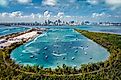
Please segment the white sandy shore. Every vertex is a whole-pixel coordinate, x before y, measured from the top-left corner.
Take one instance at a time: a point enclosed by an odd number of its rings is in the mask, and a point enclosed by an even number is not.
[[[36,37],[38,35],[37,32],[38,31],[31,31],[33,32],[29,32],[16,37],[8,39],[6,42],[0,44],[0,49],[2,45],[2,47],[5,47],[12,45],[11,44],[22,41],[22,39],[27,39]],[[0,41],[3,41],[5,39],[0,39]]]

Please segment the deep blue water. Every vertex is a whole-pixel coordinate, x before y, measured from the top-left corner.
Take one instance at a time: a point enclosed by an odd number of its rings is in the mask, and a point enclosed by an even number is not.
[[[10,27],[0,26],[0,36],[7,35],[13,33],[22,32],[30,28],[20,27]]]
[[[66,27],[61,28],[61,29],[57,27],[53,27],[46,32],[39,36],[33,40],[19,47],[12,51],[11,56],[12,59],[16,61],[16,63],[26,65],[26,64],[33,65],[40,65],[46,68],[50,68],[48,67],[54,68],[58,66],[62,66],[62,64],[66,64],[66,65],[74,67],[75,66],[80,67],[81,64],[85,64],[95,62],[103,61],[107,59],[109,55],[109,54],[106,49],[105,49],[99,45],[87,38],[82,35],[81,35],[73,30],[72,28]]]

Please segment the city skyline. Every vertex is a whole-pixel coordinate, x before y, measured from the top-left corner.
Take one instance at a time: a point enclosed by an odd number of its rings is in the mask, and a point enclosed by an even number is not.
[[[56,19],[61,19],[68,20],[72,19],[73,20],[77,20],[75,19],[82,21],[86,20],[98,22],[102,21],[117,22],[121,22],[121,15],[120,17],[121,11],[121,1],[119,0],[64,0],[66,1],[60,0],[0,0],[0,22],[4,22],[9,21],[13,22],[28,21],[28,22],[41,21],[44,19],[46,20],[47,19],[53,20],[53,18]]]

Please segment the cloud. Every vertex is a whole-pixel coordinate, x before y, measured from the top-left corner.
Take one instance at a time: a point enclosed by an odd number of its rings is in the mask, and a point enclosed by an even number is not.
[[[53,15],[51,16],[52,13],[48,11],[45,11],[43,15],[39,13],[35,14],[36,13],[27,14],[29,15],[24,15],[24,13],[20,11],[15,11],[17,12],[6,13],[8,12],[0,13],[0,23],[3,22],[32,22],[32,23],[36,21],[38,22],[42,22],[43,24],[44,21],[49,19],[50,20],[54,21],[61,18],[61,20],[66,21],[76,20],[77,18],[73,16],[69,16],[67,15],[65,16],[63,12],[59,12],[57,15]],[[79,20],[81,20],[80,18]]]
[[[7,0],[0,0],[0,6],[4,6],[4,7],[8,5],[8,4]]]
[[[112,7],[112,9],[116,9],[115,8],[121,7],[121,0],[105,0],[105,3]]]
[[[103,11],[102,13],[92,13],[92,17],[95,18],[100,17],[104,17],[106,15]]]
[[[3,12],[5,13],[1,13],[0,16],[3,17],[8,17],[9,15],[9,13]]]
[[[43,0],[43,2],[42,2],[44,5],[55,6],[57,2],[55,1],[57,0]]]
[[[22,12],[20,11],[15,11],[17,12],[12,12],[10,15],[10,16],[15,17],[21,17],[22,16]]]
[[[9,13],[5,12],[1,13],[0,16],[3,17],[22,17],[22,12],[21,11],[17,11],[15,12]]]
[[[43,15],[45,17],[50,17],[51,15],[49,11],[45,11]]]
[[[100,4],[104,3],[109,6],[112,8],[110,9],[115,9],[119,7],[121,7],[121,0],[87,0],[87,2],[93,5],[96,5],[100,3]]]
[[[32,0],[17,0],[18,3],[23,4],[27,4],[32,2]]]
[[[57,17],[58,17],[62,18],[64,15],[64,13],[63,12],[59,12],[57,15]]]

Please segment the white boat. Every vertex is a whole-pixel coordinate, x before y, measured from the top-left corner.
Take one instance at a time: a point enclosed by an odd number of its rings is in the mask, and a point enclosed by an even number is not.
[[[48,57],[46,54],[45,58],[47,59]]]
[[[44,50],[47,50],[48,48],[49,47],[45,47]]]
[[[76,53],[79,51],[77,50],[73,51]]]
[[[34,55],[31,55],[30,58],[34,58]]]
[[[20,56],[23,56],[23,54],[20,54]]]
[[[72,57],[72,60],[76,59],[74,58],[76,57]]]
[[[87,52],[83,53],[86,55],[87,55]]]
[[[38,58],[35,58],[35,60],[38,60]]]

